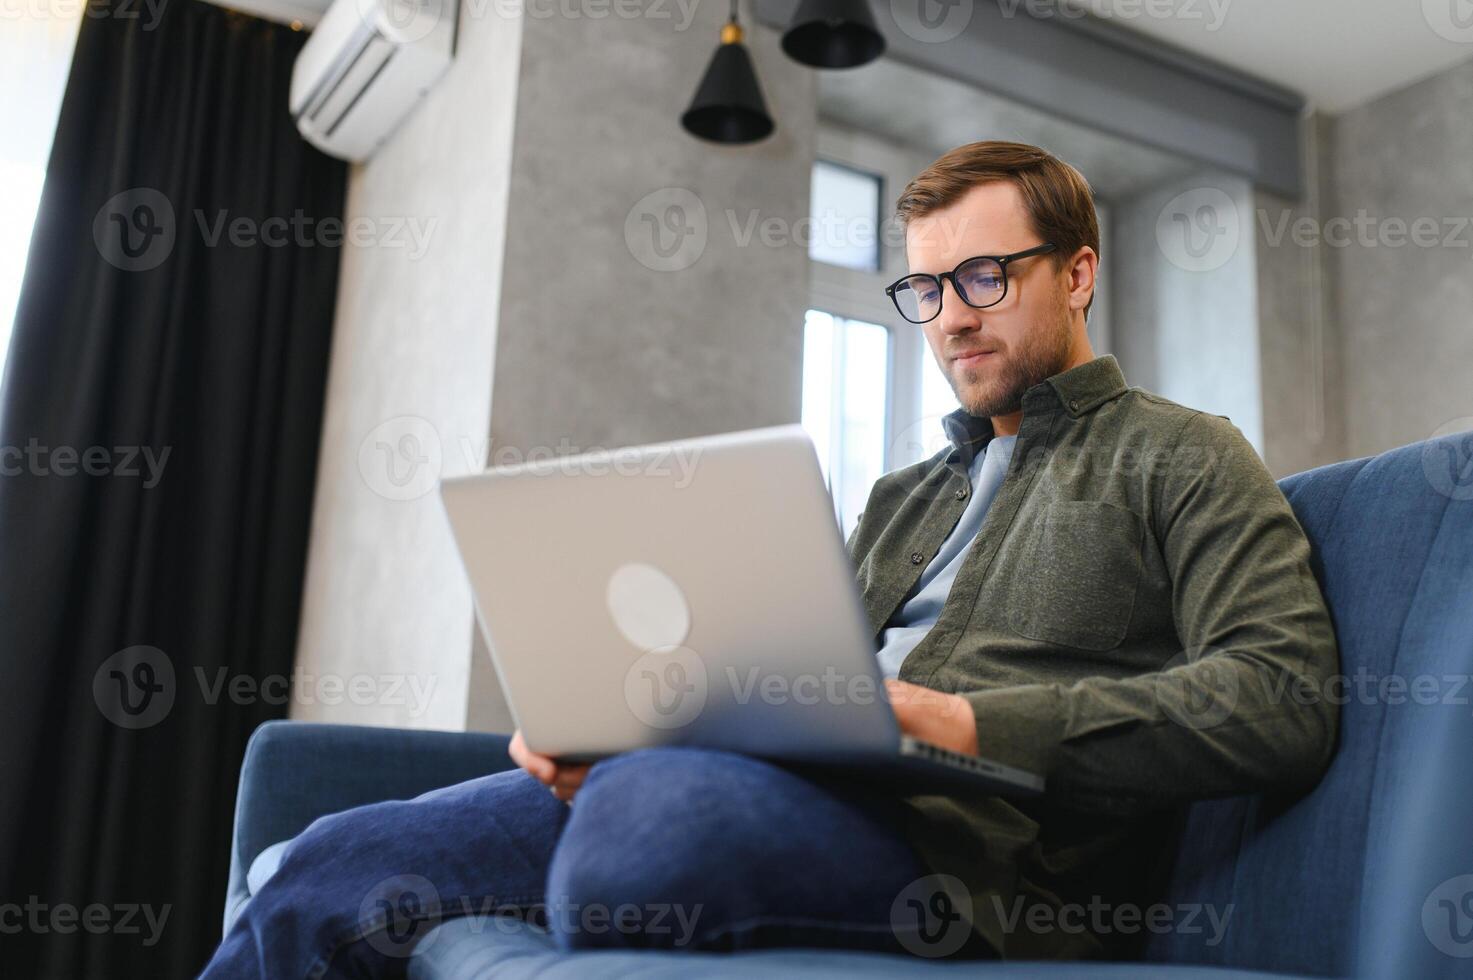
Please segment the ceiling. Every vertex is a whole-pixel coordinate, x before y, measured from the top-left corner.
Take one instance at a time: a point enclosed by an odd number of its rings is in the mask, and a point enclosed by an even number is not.
[[[1101,19],[1297,91],[1316,108],[1337,114],[1473,57],[1473,4],[1466,0],[1070,0],[1084,5]],[[1010,3],[1028,11],[1028,0],[997,0],[1006,9]],[[1153,15],[1154,11],[1171,12],[1168,16]],[[1470,26],[1459,29],[1459,18]]]
[[[963,82],[886,59],[843,72],[824,72],[819,74],[819,106],[824,118],[888,138],[899,145],[939,153],[979,138],[977,134],[1039,145],[1089,174],[1095,192],[1105,198],[1127,196],[1191,171],[1195,165],[1183,158],[1024,106],[992,94],[980,98],[978,90]]]
[[[1101,20],[1302,93],[1314,108],[1337,114],[1473,57],[1473,0],[980,0],[1023,13],[1085,7]],[[331,0],[215,0],[275,20],[314,25]]]

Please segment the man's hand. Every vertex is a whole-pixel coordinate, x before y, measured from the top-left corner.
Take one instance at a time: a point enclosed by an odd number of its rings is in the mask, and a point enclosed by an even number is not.
[[[979,754],[975,715],[971,704],[959,695],[943,693],[895,679],[886,679],[886,689],[902,733],[945,749],[971,755]]]
[[[513,735],[508,752],[513,761],[539,781],[550,788],[554,796],[563,802],[570,803],[581,786],[590,768],[590,764],[563,764],[552,758],[530,751],[518,729]]]

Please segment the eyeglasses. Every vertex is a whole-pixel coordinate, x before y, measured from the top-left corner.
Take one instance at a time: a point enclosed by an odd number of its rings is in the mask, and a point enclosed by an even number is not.
[[[1030,249],[1001,256],[978,256],[963,261],[951,272],[938,275],[922,274],[908,275],[885,289],[903,318],[912,323],[923,324],[935,319],[941,313],[944,280],[950,279],[958,297],[970,307],[981,309],[995,305],[1005,298],[1008,288],[1008,266],[1014,261],[1054,251],[1057,246],[1053,243],[1046,243]]]

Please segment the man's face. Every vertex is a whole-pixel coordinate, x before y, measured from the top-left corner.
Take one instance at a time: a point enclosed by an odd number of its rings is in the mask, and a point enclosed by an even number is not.
[[[1054,253],[1017,260],[1007,267],[1007,294],[999,304],[979,310],[962,303],[949,279],[943,285],[942,313],[921,328],[939,365],[964,409],[976,417],[1008,416],[1020,411],[1022,395],[1031,387],[1069,367],[1075,345],[1069,270],[1056,268]],[[911,273],[948,273],[965,260],[980,255],[1002,256],[1043,244],[1032,227],[1018,189],[1008,181],[981,184],[948,208],[912,221],[907,231],[907,256]]]

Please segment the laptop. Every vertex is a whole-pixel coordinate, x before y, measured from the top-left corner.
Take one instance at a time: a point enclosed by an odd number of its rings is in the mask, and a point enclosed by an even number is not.
[[[960,754],[902,735],[887,699],[874,641],[813,444],[801,425],[790,425],[613,451],[535,460],[442,481],[440,491],[473,592],[476,614],[514,718],[531,750],[577,763],[653,746],[696,746],[748,754],[813,774],[916,794],[1029,796],[1043,791],[1042,777],[983,758]]]

